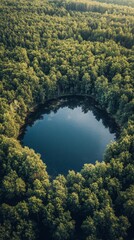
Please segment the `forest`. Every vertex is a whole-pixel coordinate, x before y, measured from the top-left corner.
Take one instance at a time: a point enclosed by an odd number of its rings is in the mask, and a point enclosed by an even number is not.
[[[134,10],[134,0],[49,0],[0,0],[0,7],[0,240],[120,240],[134,240],[134,235],[134,113]],[[118,140],[108,145],[105,151],[103,162],[96,162],[96,164],[85,164],[80,172],[69,171],[67,176],[59,175],[53,180],[47,172],[47,167],[39,155],[32,149],[22,146],[18,138],[22,127],[25,123],[28,114],[32,112],[40,105],[50,100],[69,95],[85,95],[93,98],[99,104],[100,108],[106,111],[116,122],[120,129],[120,135]]]

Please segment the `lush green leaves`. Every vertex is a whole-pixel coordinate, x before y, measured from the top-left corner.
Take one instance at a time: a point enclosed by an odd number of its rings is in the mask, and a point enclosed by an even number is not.
[[[0,238],[4,240],[13,239],[11,240],[58,239],[105,240],[126,239],[131,240],[133,236],[134,210],[133,188],[134,180],[134,167],[133,163],[134,155],[134,118],[133,114],[134,106],[133,78],[134,72],[133,46],[134,42],[133,33],[134,13],[132,0],[116,0],[119,5],[131,5],[132,7],[119,6],[110,4],[115,2],[115,0],[81,1],[53,1],[48,2],[24,0],[17,1],[13,0],[8,1],[2,0],[0,4],[0,34],[1,38],[0,49],[0,138],[0,227]],[[102,108],[110,114],[118,124],[120,135],[117,140],[107,147],[104,158],[105,162],[93,164],[85,164],[79,174],[71,170],[66,177],[60,175],[50,181],[45,165],[37,154],[31,149],[20,145],[18,138],[27,117],[39,104],[44,103],[49,99],[70,95],[85,95],[94,98]]]

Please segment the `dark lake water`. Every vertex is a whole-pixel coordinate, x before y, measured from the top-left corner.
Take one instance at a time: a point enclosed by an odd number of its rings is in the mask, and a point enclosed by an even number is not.
[[[52,101],[45,105],[40,107],[40,109],[30,116],[28,120],[27,125],[21,137],[22,144],[29,147],[34,149],[37,152],[41,154],[41,157],[47,166],[47,170],[50,175],[54,176],[58,174],[67,174],[68,170],[72,170],[79,171],[85,163],[95,163],[95,160],[102,161],[103,156],[106,145],[115,140],[116,134],[116,126],[113,122],[107,115],[104,111],[100,110],[96,107],[96,103],[92,100],[88,98],[78,98],[67,98],[61,99],[57,101]]]

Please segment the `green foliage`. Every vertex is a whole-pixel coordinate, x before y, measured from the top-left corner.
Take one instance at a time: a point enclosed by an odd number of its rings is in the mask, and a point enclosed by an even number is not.
[[[134,218],[134,167],[133,163],[134,155],[134,87],[133,83],[134,69],[133,47],[134,41],[133,30],[134,18],[133,1],[120,0],[74,1],[50,1],[2,0],[0,4],[0,34],[1,38],[0,51],[0,154],[0,240],[14,240],[55,239],[108,240],[129,240],[133,240]],[[18,139],[20,133],[28,115],[41,104],[53,98],[61,97],[66,95],[84,95],[92,97],[97,101],[101,108],[106,110],[116,121],[120,130],[120,135],[117,141],[107,147],[104,157],[104,162],[94,164],[85,164],[80,172],[69,171],[66,177],[60,175],[50,181],[45,165],[37,154],[31,149],[21,146]]]

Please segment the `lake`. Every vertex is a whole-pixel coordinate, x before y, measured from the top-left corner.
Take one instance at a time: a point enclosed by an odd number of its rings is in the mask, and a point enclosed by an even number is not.
[[[117,127],[113,120],[112,121],[105,111],[99,109],[97,105],[93,100],[89,98],[77,97],[70,97],[66,98],[62,98],[58,100],[54,100],[49,102],[45,105],[40,107],[35,113],[31,114],[23,131],[21,138],[22,145],[27,146],[34,149],[38,153],[40,153],[42,159],[47,166],[47,171],[51,176],[55,176],[58,174],[67,174],[68,170],[72,170],[79,171],[85,163],[95,163],[95,160],[102,161],[104,152],[107,146],[111,141],[115,141],[116,137]]]

